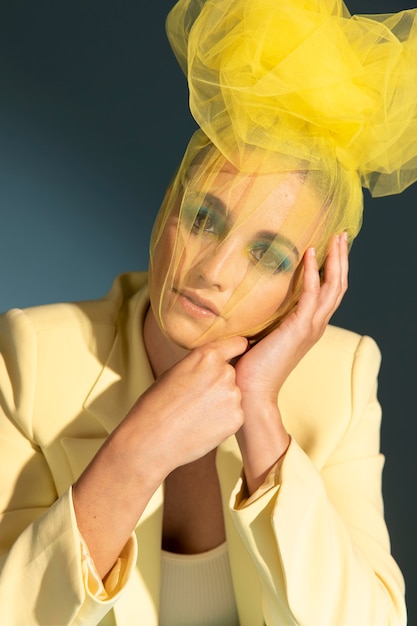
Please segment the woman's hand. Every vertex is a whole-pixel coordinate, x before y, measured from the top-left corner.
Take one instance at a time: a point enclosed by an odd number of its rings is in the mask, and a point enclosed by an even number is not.
[[[240,389],[235,383],[235,368],[228,362],[247,350],[247,339],[240,337],[232,337],[196,349],[163,374],[138,400],[129,413],[107,440],[73,487],[73,498],[78,527],[87,544],[100,576],[104,577],[120,553],[152,495],[170,472],[176,468],[201,458],[238,430],[243,422]]]
[[[347,288],[348,262],[348,250],[347,237],[343,234],[334,238],[325,262],[323,280],[321,284],[315,254],[312,248],[308,249],[304,257],[303,290],[297,306],[279,326],[249,350],[236,364],[236,382],[242,394],[242,407],[244,414],[244,423],[236,436],[241,449],[249,491],[253,492],[263,481],[268,471],[285,452],[289,444],[289,436],[282,423],[277,404],[278,395],[285,380],[301,359],[322,335],[332,315],[339,305]]]
[[[236,371],[229,361],[246,351],[248,341],[242,337],[232,337],[221,341],[207,344],[195,349],[162,375],[138,400],[120,428],[126,431],[126,441],[120,440],[121,451],[131,451],[131,458],[136,459],[135,470],[139,472],[143,466],[148,475],[151,466],[159,484],[173,469],[201,458],[238,430],[243,422],[240,390],[235,381]]]

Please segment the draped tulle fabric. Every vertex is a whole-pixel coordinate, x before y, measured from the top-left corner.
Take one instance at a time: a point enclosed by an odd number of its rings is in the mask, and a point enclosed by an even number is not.
[[[302,256],[308,246],[316,246],[319,265],[323,264],[332,235],[346,231],[351,243],[361,229],[364,186],[375,196],[398,193],[417,179],[417,8],[390,15],[351,16],[342,0],[179,0],[167,17],[167,33],[174,52],[188,79],[190,108],[199,128],[191,139],[178,170],[168,190],[154,228],[151,244],[150,293],[154,310],[159,312],[160,324],[163,328],[169,299],[169,308],[174,311],[180,290],[201,285],[205,274],[204,259],[218,258],[245,237],[241,255],[247,261],[244,272],[234,256],[236,286],[213,323],[221,331],[221,321],[239,313],[242,301],[253,308],[256,288],[272,279],[285,293],[278,307],[265,321],[239,331],[254,337],[282,319],[296,304],[302,285]],[[211,338],[209,323],[205,321],[202,337]],[[278,236],[267,246],[265,242],[273,232]],[[289,249],[282,242],[289,239],[294,243]],[[293,251],[300,252],[295,264]]]
[[[281,151],[297,158],[315,162],[323,149],[333,155],[345,169],[358,171],[362,184],[374,195],[386,195],[401,191],[417,179],[417,10],[413,9],[390,15],[350,15],[342,0],[193,0],[180,0],[170,13],[167,22],[168,35],[174,51],[188,78],[191,110],[198,124],[224,155],[229,156],[248,144],[273,151]]]

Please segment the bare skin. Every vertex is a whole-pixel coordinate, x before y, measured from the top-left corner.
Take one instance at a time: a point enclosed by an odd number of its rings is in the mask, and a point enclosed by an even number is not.
[[[163,536],[162,547],[171,552],[190,554],[200,553],[212,549],[225,541],[225,532],[220,489],[215,464],[216,451],[214,450],[201,459],[176,469],[168,476],[165,482],[163,529]]]
[[[73,496],[78,526],[87,544],[100,576],[105,577],[123,548],[155,490],[166,480],[166,502],[164,522],[164,541],[167,548],[195,552],[212,548],[225,540],[219,490],[214,468],[215,450],[227,437],[235,434],[241,451],[249,493],[253,493],[262,483],[269,470],[286,451],[289,443],[289,436],[284,427],[276,401],[283,383],[300,360],[321,336],[331,316],[338,306],[347,288],[347,240],[343,235],[334,239],[325,264],[324,279],[321,286],[314,252],[309,248],[304,256],[304,276],[303,291],[297,309],[288,316],[280,326],[246,353],[247,339],[238,336],[213,342],[188,351],[167,339],[158,329],[151,308],[146,319],[144,334],[147,351],[158,380],[137,402],[74,485]],[[198,506],[193,505],[196,488],[203,481],[209,495],[210,507],[202,514]],[[243,354],[234,367],[228,361]]]

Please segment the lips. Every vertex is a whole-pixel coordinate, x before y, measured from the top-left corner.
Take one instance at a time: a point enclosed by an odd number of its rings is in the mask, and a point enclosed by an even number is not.
[[[220,316],[220,312],[218,308],[210,301],[197,295],[192,292],[185,290],[179,290],[173,287],[173,293],[177,295],[180,300],[185,304],[189,303],[190,307],[195,307],[196,311],[200,310],[202,315]]]

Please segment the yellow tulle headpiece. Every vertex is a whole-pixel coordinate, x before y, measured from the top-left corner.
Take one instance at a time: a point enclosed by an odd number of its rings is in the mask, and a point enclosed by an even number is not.
[[[167,18],[167,31],[172,48],[188,79],[191,111],[200,129],[193,135],[158,216],[151,241],[150,285],[151,302],[163,329],[172,317],[179,328],[184,319],[189,320],[190,345],[224,334],[242,333],[254,337],[281,319],[297,303],[302,283],[302,255],[308,246],[315,245],[319,264],[323,264],[331,236],[346,230],[351,243],[361,227],[364,186],[375,196],[399,192],[417,179],[417,10],[407,10],[395,15],[351,16],[342,0],[179,0]],[[219,312],[209,324],[210,311],[198,309],[197,294],[214,293]],[[257,298],[266,314],[262,316],[246,316],[247,311],[257,306]],[[218,270],[227,256],[234,272],[228,274],[227,265]],[[233,324],[240,317],[246,322]]]
[[[177,58],[188,78],[191,111],[199,126],[222,153],[228,157],[248,144],[274,151],[289,151],[291,156],[310,161],[322,150],[335,157],[344,169],[358,172],[362,185],[378,196],[400,192],[417,179],[417,10],[407,10],[394,15],[351,16],[342,0],[180,0],[168,16],[167,32]]]

